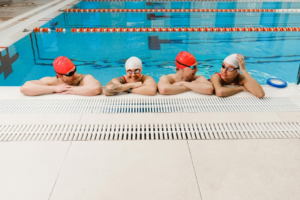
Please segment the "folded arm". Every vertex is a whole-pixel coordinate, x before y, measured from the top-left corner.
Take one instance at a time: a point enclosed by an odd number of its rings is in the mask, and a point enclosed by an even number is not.
[[[86,96],[94,96],[99,94],[102,92],[102,88],[101,83],[97,80],[91,75],[85,75],[82,81],[82,85],[80,86],[71,86],[71,89],[69,89],[65,92],[64,93],[68,94],[72,94]]]
[[[199,76],[195,81],[189,82],[182,82],[182,85],[190,89],[191,90],[200,94],[205,94],[209,95],[213,94],[213,87],[211,83],[204,77],[203,76]]]
[[[222,84],[222,80],[217,74],[213,74],[211,77],[211,81],[213,85],[215,92],[216,96],[221,97],[225,97],[230,96],[243,91],[247,91],[247,89],[246,88],[242,86],[232,87],[224,87]]]
[[[20,92],[24,94],[24,95],[31,96],[43,95],[44,94],[55,93],[57,90],[57,86],[51,86],[51,82],[52,83],[54,78],[52,77],[45,77],[39,80],[28,81],[20,88]]]
[[[171,81],[169,77],[167,76],[162,76],[159,81],[158,83],[158,87],[160,94],[167,95],[177,94],[185,92],[190,91],[190,89],[184,86],[182,86],[171,84]]]
[[[157,85],[153,78],[149,76],[145,76],[144,80],[142,84],[142,86],[135,88],[132,89],[131,92],[136,94],[145,95],[156,95],[157,89]]]
[[[125,83],[124,79],[121,77],[117,78],[112,79],[109,83],[107,83],[104,89],[104,93],[106,96],[110,96],[118,94],[118,93],[126,91],[131,88],[135,87],[135,83]]]

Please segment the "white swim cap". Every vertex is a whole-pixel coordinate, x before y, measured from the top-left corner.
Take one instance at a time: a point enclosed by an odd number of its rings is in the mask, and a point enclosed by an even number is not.
[[[132,56],[134,57],[130,57],[129,60],[128,58],[125,64],[125,68],[126,70],[133,69],[138,69],[142,68],[142,63],[140,59],[136,57]]]
[[[239,64],[237,59],[236,58],[238,54],[232,54],[228,56],[224,59],[223,63],[224,62],[225,62],[235,67],[235,68],[239,68]]]

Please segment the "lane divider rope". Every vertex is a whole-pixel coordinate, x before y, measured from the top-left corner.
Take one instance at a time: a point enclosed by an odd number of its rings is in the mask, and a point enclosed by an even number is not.
[[[205,27],[200,27],[196,28],[196,27],[185,28],[179,27],[181,28],[71,28],[71,32],[75,33],[80,32],[88,32],[92,33],[96,32],[105,33],[113,33],[140,32],[298,32],[300,31],[300,27],[246,27],[241,28],[239,27],[231,28],[227,28]],[[39,28],[37,27],[32,31],[37,32],[51,32],[51,28]],[[55,32],[66,32],[66,29],[62,28],[56,28]]]
[[[300,12],[300,9],[65,9],[64,11],[67,13],[93,13],[104,12],[108,13],[113,12],[121,12],[119,13],[125,12],[123,13],[132,12],[144,13],[151,12],[165,13],[182,12],[230,12],[228,13],[237,12],[259,12],[280,13],[296,13]]]

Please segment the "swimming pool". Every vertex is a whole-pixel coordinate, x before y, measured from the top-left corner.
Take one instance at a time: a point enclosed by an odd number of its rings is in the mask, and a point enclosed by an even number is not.
[[[226,56],[232,53],[240,53],[245,56],[247,69],[260,84],[266,84],[266,80],[271,77],[281,78],[295,85],[299,66],[300,56],[298,48],[300,44],[300,37],[299,32],[273,32],[259,33],[255,32],[213,33],[182,32],[174,33],[71,33],[69,28],[88,27],[203,27],[278,27],[291,27],[300,26],[298,13],[62,13],[62,14],[48,22],[42,27],[49,27],[53,30],[57,27],[67,29],[66,33],[34,33],[34,32],[13,44],[6,50],[9,54],[12,71],[0,75],[1,86],[21,86],[25,81],[37,79],[46,76],[55,76],[51,62],[58,56],[63,55],[71,58],[78,67],[78,72],[94,75],[104,85],[114,77],[124,75],[124,63],[127,58],[134,56],[141,58],[144,64],[143,73],[152,76],[157,82],[162,74],[176,73],[174,59],[179,51],[188,51],[194,54],[200,64],[198,74],[208,78],[220,69],[222,61]],[[118,6],[137,8],[144,8],[151,5],[144,2],[80,2],[77,7],[89,6],[93,8],[105,7],[114,8]],[[261,3],[260,6],[277,6],[276,8],[287,8],[296,6],[300,7],[299,3]],[[217,8],[225,6],[230,7],[247,5],[249,4],[214,2]],[[180,4],[166,3],[172,9]],[[200,5],[197,1],[190,4],[194,6]],[[186,6],[187,2],[176,2]],[[150,14],[152,17],[146,17]]]

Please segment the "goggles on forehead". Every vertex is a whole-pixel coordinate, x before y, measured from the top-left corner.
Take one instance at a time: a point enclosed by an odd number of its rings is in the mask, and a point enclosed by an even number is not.
[[[188,67],[194,70],[195,69],[197,68],[197,65],[191,65],[193,66],[186,65],[176,60],[176,62],[180,64],[181,65],[186,66],[184,67]]]
[[[57,74],[70,77],[70,76],[74,76],[73,75],[76,71],[76,65],[75,68],[73,71],[69,72],[66,74],[61,74],[56,72]]]
[[[141,73],[139,72],[142,70],[138,69],[133,70],[135,71],[127,70],[126,70],[129,75],[130,73],[130,75],[134,73],[135,74]]]

